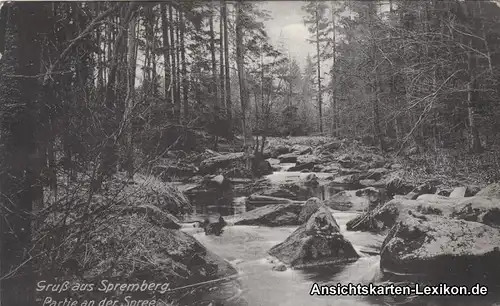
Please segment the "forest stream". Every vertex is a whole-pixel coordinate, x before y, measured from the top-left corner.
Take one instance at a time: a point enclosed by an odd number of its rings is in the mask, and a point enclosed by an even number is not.
[[[0,1],[0,306],[281,306],[325,305],[500,306],[500,39],[500,0],[463,1],[304,1],[225,1],[166,0],[152,1]],[[443,294],[387,295],[387,285],[427,286],[440,284],[465,286],[478,295]],[[311,290],[333,293],[337,287],[365,289],[357,284],[377,285],[378,295],[320,295]]]
[[[238,280],[224,282],[215,288],[203,289],[201,294],[188,295],[178,302],[182,305],[204,305],[203,300],[209,301],[220,300],[220,304],[207,303],[206,305],[217,305],[238,306],[245,305],[258,306],[285,305],[289,306],[316,305],[426,305],[430,306],[445,305],[498,305],[499,297],[489,294],[487,298],[441,297],[422,297],[410,296],[402,297],[380,296],[313,296],[309,294],[313,283],[334,285],[338,283],[387,284],[392,283],[381,271],[379,265],[380,258],[378,254],[385,236],[366,232],[346,230],[346,223],[360,212],[348,211],[332,211],[342,233],[352,244],[361,257],[352,263],[316,267],[298,270],[290,268],[281,272],[272,270],[273,263],[271,257],[267,253],[271,247],[285,240],[297,227],[288,226],[280,227],[252,226],[240,225],[226,227],[222,236],[204,235],[202,228],[194,228],[190,222],[208,217],[215,218],[221,215],[230,220],[232,215],[244,212],[252,208],[246,207],[245,197],[237,195],[232,198],[229,206],[204,196],[194,199],[195,213],[186,218],[183,230],[190,233],[208,249],[232,263],[239,271]],[[285,167],[265,177],[274,184],[296,181],[304,173],[296,172],[283,172],[290,167]],[[302,199],[317,197],[323,201],[338,191],[320,185],[316,187],[310,187],[301,195]],[[402,282],[412,282],[403,278]],[[320,178],[322,173],[315,173]]]

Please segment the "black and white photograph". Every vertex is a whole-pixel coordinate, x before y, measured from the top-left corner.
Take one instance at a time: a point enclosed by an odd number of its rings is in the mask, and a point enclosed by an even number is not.
[[[198,0],[132,1],[22,1],[0,1],[0,306],[500,306],[500,0],[371,0],[304,1]]]

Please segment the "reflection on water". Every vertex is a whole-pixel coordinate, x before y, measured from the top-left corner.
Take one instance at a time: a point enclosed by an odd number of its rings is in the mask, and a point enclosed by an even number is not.
[[[210,203],[199,203],[199,202],[194,205],[194,209],[193,213],[188,216],[185,216],[184,221],[187,222],[195,220],[202,220],[205,218],[214,218],[220,216],[231,216],[245,212],[247,209],[245,201],[246,197],[237,197],[239,198],[229,199],[225,198],[214,201],[215,202],[206,201]]]
[[[246,204],[245,197],[237,194],[231,191],[220,191],[212,190],[210,191],[187,195],[193,206],[193,212],[190,214],[183,217],[183,222],[189,222],[198,220],[202,220],[205,218],[216,218],[219,216],[232,216],[249,210]]]

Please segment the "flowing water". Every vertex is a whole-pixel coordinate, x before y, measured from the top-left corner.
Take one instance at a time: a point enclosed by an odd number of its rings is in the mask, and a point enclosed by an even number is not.
[[[311,296],[309,293],[314,282],[320,285],[352,284],[388,284],[379,267],[378,252],[385,236],[363,232],[347,232],[345,226],[348,221],[356,216],[357,212],[347,212],[333,211],[334,216],[341,228],[343,235],[350,241],[361,256],[356,262],[331,266],[323,266],[301,270],[288,269],[282,272],[272,270],[273,263],[267,253],[271,247],[283,241],[297,228],[295,227],[227,226],[222,236],[207,236],[198,228],[187,225],[184,230],[190,233],[211,251],[219,255],[233,264],[239,272],[238,280],[223,282],[216,289],[212,288],[200,296],[196,296],[197,305],[254,306],[279,306],[328,305],[335,306],[352,305],[356,306],[381,305],[414,305],[441,306],[450,305],[467,306],[474,305],[487,306],[498,305],[494,301],[500,302],[498,298],[491,296],[485,298],[455,297],[398,297],[384,296],[380,297],[364,296]],[[237,196],[228,201],[216,202],[208,196],[195,201],[196,211],[190,218],[199,220],[205,217],[228,216],[246,211],[245,197]],[[290,172],[277,172],[267,177],[273,183],[295,182],[306,174]],[[305,198],[314,196],[324,199],[339,191],[321,186],[308,189],[301,196]],[[193,305],[194,297],[177,301],[182,305]],[[220,303],[200,303],[200,300],[216,300]],[[321,178],[330,174],[317,174]]]

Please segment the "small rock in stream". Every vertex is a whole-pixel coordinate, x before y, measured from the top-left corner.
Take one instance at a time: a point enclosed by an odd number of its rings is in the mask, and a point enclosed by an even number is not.
[[[296,230],[283,242],[271,248],[269,252],[270,255],[276,257],[281,261],[294,267],[298,268],[344,262],[357,260],[359,256],[349,241],[344,238],[336,221],[330,211],[326,207],[321,207],[317,212],[310,217],[308,221]]]

